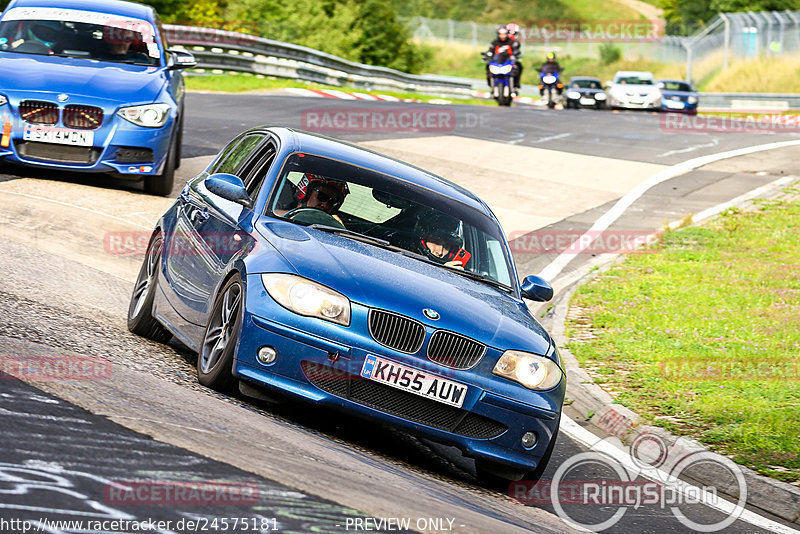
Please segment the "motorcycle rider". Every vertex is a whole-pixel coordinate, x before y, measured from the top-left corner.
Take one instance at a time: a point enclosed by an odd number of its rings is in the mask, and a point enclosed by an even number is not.
[[[561,73],[561,68],[556,58],[556,54],[553,52],[549,52],[546,56],[546,61],[542,65],[539,70],[541,76],[548,74]],[[539,87],[540,91],[540,95],[543,95],[544,93],[543,85],[540,83]],[[561,92],[559,89],[559,94]]]
[[[520,27],[515,23],[510,23],[506,25],[511,43],[513,54],[516,59],[515,64],[514,91],[513,97],[518,95],[521,85],[520,81],[523,69],[523,65],[521,59],[522,54],[521,47],[521,43],[519,40],[519,33]]]
[[[509,30],[504,26],[497,28],[497,38],[491,42],[485,55],[486,59],[486,70],[487,84],[492,88],[492,78],[489,69],[489,63],[493,57],[499,54],[506,54],[514,64],[512,71],[512,77],[517,79],[516,69],[517,62],[514,53],[514,45],[512,41],[509,37]]]

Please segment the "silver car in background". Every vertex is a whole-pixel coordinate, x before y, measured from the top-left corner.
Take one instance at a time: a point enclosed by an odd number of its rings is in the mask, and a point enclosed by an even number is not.
[[[607,87],[606,92],[608,96],[607,106],[613,108],[660,110],[662,94],[656,83],[652,73],[645,71],[618,71],[612,80],[606,83]]]

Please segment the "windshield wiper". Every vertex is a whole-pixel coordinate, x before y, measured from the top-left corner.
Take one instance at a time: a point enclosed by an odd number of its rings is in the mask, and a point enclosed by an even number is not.
[[[389,241],[364,234],[355,231],[333,226],[321,224],[312,224],[307,227],[335,234],[340,234],[350,238],[383,247],[393,247]]]
[[[480,274],[465,270],[454,268],[450,268],[455,272],[462,275],[475,280],[487,283],[499,288],[511,292],[513,288],[503,283],[496,280]]]

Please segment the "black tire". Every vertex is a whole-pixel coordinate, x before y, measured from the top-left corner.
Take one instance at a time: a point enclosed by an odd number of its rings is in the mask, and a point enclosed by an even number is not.
[[[127,328],[133,333],[158,342],[165,342],[170,339],[171,333],[162,326],[152,315],[152,308],[158,277],[164,242],[161,230],[156,230],[151,237],[143,263],[136,281],[129,306],[127,321]]]
[[[212,389],[222,392],[229,392],[238,384],[232,373],[233,359],[241,329],[244,301],[244,290],[241,278],[238,274],[228,280],[220,290],[215,300],[201,346],[197,361],[197,376],[200,383]]]
[[[183,114],[181,113],[179,121],[179,125],[177,131],[176,151],[175,160],[175,169],[180,168],[182,159],[183,128]]]
[[[144,187],[145,192],[155,195],[166,196],[171,194],[174,184],[174,177],[176,166],[176,159],[178,151],[176,147],[177,135],[173,135],[166,161],[162,173],[158,175],[145,176]]]

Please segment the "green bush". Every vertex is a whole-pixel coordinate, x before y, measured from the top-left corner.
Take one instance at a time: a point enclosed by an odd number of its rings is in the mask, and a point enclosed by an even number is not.
[[[608,65],[616,62],[620,60],[622,55],[621,49],[611,43],[604,43],[599,47],[599,51],[601,60],[604,65]]]

